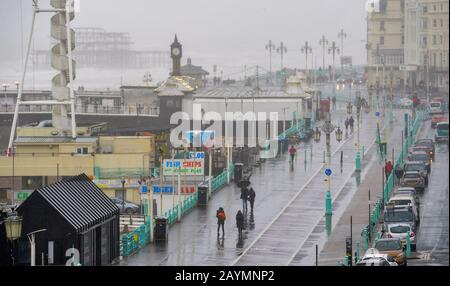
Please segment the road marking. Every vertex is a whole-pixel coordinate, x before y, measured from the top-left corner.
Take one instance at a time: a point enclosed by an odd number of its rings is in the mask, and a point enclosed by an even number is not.
[[[291,263],[303,246],[304,244],[310,236],[313,231],[314,231],[315,227],[312,228],[312,229],[305,238],[295,251],[294,253],[289,259],[286,265],[287,266]],[[343,186],[341,187],[336,195],[332,201],[333,202],[334,202],[336,198],[337,198],[344,188],[349,179],[352,177],[355,172],[356,168],[356,166],[344,182]],[[376,141],[376,137],[367,149],[366,153],[370,151],[372,148]],[[323,216],[317,221],[318,222],[314,225],[317,226],[323,218]],[[339,222],[339,220],[342,216],[343,212],[340,217],[336,221]],[[383,130],[383,132],[386,127],[385,125],[382,129]]]
[[[252,242],[244,251],[240,253],[238,257],[230,264],[230,266],[234,266],[248,251],[262,236],[272,225],[283,213],[298,196],[315,177],[322,169],[325,165],[325,163],[321,163],[319,170],[318,168],[314,173],[302,187],[294,196],[283,208],[275,217],[263,230]],[[333,156],[348,142],[353,138],[353,133],[351,137],[350,135],[347,140],[342,143],[341,144],[332,154],[331,156]]]

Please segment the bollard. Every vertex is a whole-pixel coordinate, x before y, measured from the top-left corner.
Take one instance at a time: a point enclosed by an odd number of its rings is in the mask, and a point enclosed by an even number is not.
[[[355,261],[358,262],[360,258],[360,243],[358,240],[356,243],[356,250]]]
[[[364,152],[365,154],[365,149],[363,145],[362,147],[362,158],[363,160],[365,156]]]
[[[356,154],[355,162],[356,164],[356,171],[359,172],[361,171],[361,158],[359,150]]]
[[[327,191],[326,194],[326,215],[332,215],[332,200],[330,191]]]
[[[307,162],[307,149],[305,149],[304,152],[304,161],[306,165]]]
[[[343,163],[343,151],[341,151],[340,158],[340,164],[342,167]]]
[[[406,237],[406,256],[408,259],[411,255],[411,251],[410,238],[410,233],[408,230]]]
[[[345,259],[345,266],[349,266],[349,256],[346,256]]]

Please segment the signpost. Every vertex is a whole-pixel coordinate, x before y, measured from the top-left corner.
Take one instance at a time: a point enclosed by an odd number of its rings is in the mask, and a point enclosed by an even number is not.
[[[332,175],[332,170],[330,168],[326,168],[324,172],[327,177],[328,175],[328,177]]]

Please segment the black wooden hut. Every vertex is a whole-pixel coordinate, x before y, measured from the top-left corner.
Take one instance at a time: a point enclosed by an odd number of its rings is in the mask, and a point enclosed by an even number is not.
[[[47,229],[35,235],[36,239],[36,265],[40,265],[44,259],[44,264],[66,265],[70,258],[79,253],[79,264],[89,266],[107,265],[120,256],[119,243],[119,209],[85,174],[63,180],[54,184],[35,190],[17,209],[18,214],[23,218],[22,232],[22,242],[28,241],[27,234],[42,229]],[[29,253],[25,261],[31,261]]]

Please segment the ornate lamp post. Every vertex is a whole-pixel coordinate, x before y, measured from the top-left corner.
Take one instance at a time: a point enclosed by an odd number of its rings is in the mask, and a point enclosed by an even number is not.
[[[357,144],[356,142],[357,149],[355,162],[356,164],[356,171],[359,172],[361,171],[361,163],[360,144],[360,117],[361,113],[362,101],[359,90],[357,93],[356,102],[357,122]]]
[[[284,55],[287,51],[287,49],[283,42],[280,42],[280,46],[276,48],[276,51],[280,54],[281,64],[281,70],[283,70],[283,57]]]
[[[321,131],[324,132],[326,136],[326,154],[327,152],[326,168],[329,169],[331,164],[331,142],[330,136],[337,127],[331,123],[330,115],[329,114],[324,124],[321,128],[321,130],[317,127],[314,133],[314,139],[317,144],[320,140],[321,135]],[[327,175],[326,184],[326,189],[325,210],[325,214],[331,217],[332,213],[332,201],[330,189],[330,181],[331,177]],[[342,132],[339,126],[336,132],[336,139],[339,143],[342,139]]]
[[[304,53],[305,55],[305,72],[306,78],[308,81],[308,53],[310,54],[312,53],[312,49],[307,40],[304,45],[304,46],[301,47],[301,53]]]
[[[16,215],[18,214],[14,212],[11,215],[4,220],[4,223],[6,231],[6,236],[10,241],[12,246],[11,251],[12,264],[15,265],[14,252],[14,241],[20,238],[21,237],[22,225],[22,218]]]
[[[390,101],[389,118],[389,123],[392,124],[393,122],[393,96],[394,98],[393,91],[393,84],[394,74],[391,66],[390,71]]]
[[[332,54],[333,60],[332,80],[333,88],[333,96],[335,96],[335,90],[336,86],[335,79],[335,58],[336,54],[339,54],[340,52],[339,48],[336,45],[335,41],[333,41],[331,46],[328,50],[329,54]],[[351,86],[350,87],[351,89]]]

